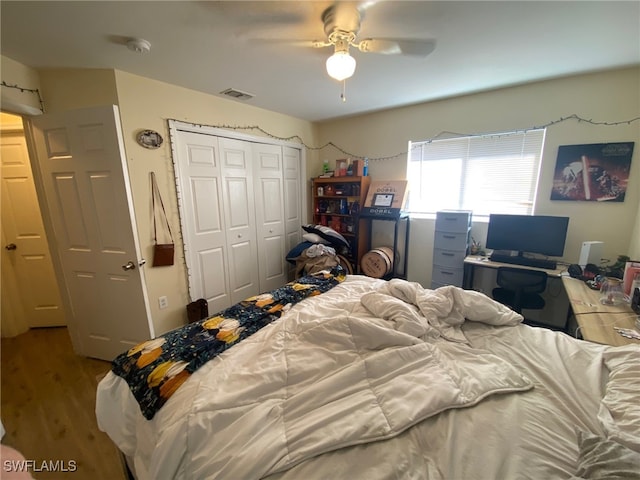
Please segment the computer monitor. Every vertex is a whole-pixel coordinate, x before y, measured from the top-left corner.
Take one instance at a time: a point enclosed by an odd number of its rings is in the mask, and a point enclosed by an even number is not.
[[[533,215],[490,214],[486,244],[487,249],[517,251],[520,257],[525,253],[535,253],[550,256],[563,256],[569,219],[568,217]]]

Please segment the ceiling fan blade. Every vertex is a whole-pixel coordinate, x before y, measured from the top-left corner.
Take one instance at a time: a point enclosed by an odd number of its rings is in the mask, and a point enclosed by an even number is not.
[[[414,56],[425,57],[431,53],[436,48],[436,40],[398,39],[365,39],[357,44],[359,51],[383,54],[398,54]]]
[[[268,46],[269,45],[277,45],[308,48],[323,48],[333,45],[325,40],[309,40],[289,39],[267,38],[251,38],[246,40],[253,44]]]
[[[381,2],[383,0],[362,0],[358,2],[356,7],[361,16],[364,17],[365,14],[367,10],[375,6],[376,4]]]

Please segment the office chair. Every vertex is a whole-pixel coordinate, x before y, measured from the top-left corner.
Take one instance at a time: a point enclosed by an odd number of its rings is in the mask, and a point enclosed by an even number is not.
[[[492,293],[495,300],[503,304],[508,306],[517,313],[521,313],[523,309],[542,309],[545,305],[545,300],[538,294],[543,292],[546,288],[547,276],[546,272],[519,268],[503,267],[499,267],[497,273],[497,280],[498,288],[493,289]]]

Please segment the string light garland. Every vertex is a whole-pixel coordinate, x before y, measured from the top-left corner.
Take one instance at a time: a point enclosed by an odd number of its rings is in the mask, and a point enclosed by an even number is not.
[[[567,121],[572,120],[598,126],[610,126],[629,125],[640,120],[640,116],[628,120],[611,122],[601,121],[596,121],[584,118],[576,114],[572,114],[549,122],[545,124],[524,129],[512,130],[507,132],[493,133],[472,134],[446,131],[442,131],[435,136],[423,141],[430,142],[440,139],[444,137],[449,138],[476,136],[491,136],[495,135],[499,136],[507,134],[524,133],[530,130],[536,130],[550,127]],[[259,132],[268,137],[282,141],[297,141],[309,151],[318,151],[329,147],[333,147],[342,154],[348,157],[355,158],[363,158],[367,157],[369,161],[385,161],[407,156],[408,151],[404,151],[390,156],[372,157],[365,155],[361,155],[350,152],[330,141],[320,146],[313,146],[307,145],[299,135],[295,135],[288,137],[280,137],[270,133],[258,126],[238,126],[222,124],[223,125],[206,125],[209,127],[233,130],[254,130]],[[202,127],[201,123],[196,125]]]
[[[40,106],[40,110],[44,113],[45,112],[43,99],[41,97],[39,89],[31,89],[23,87],[18,86],[17,84],[13,85],[9,84],[2,80],[0,86],[20,90],[21,93],[32,93],[37,95]]]

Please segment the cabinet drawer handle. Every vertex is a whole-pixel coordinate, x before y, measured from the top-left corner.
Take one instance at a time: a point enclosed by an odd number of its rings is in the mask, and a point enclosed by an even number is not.
[[[449,235],[443,235],[444,238],[451,239],[455,239],[456,237],[457,236]]]
[[[453,273],[452,272],[442,271],[439,273],[446,275],[453,275]]]
[[[456,255],[452,253],[448,253],[444,252],[440,255],[452,257]]]

